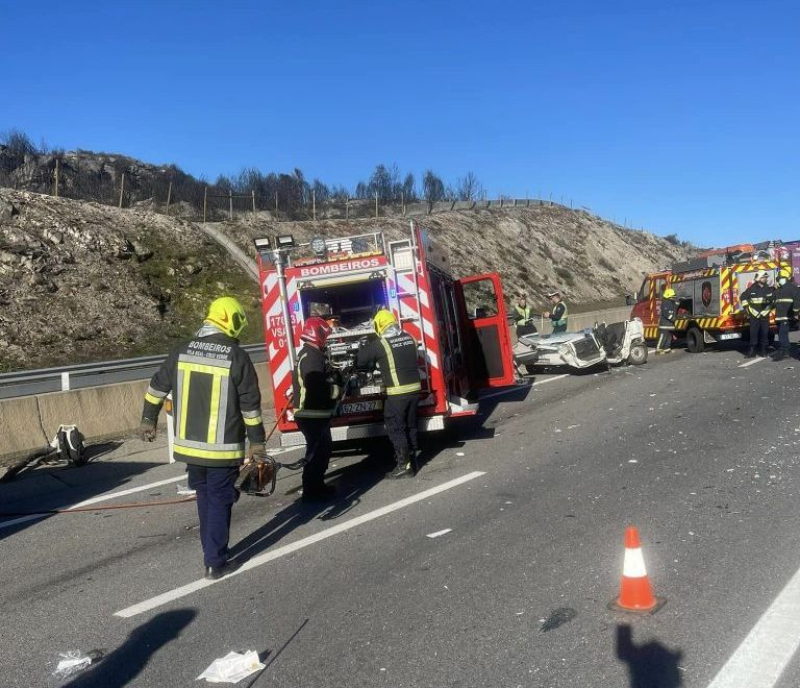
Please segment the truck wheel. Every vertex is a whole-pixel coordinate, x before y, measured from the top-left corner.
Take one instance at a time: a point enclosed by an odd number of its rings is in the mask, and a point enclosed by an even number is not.
[[[702,331],[698,328],[693,328],[688,331],[686,336],[687,350],[691,353],[702,353],[705,348],[705,344]]]
[[[647,362],[648,356],[648,349],[646,344],[640,342],[632,345],[630,349],[628,360],[632,365],[641,365]]]

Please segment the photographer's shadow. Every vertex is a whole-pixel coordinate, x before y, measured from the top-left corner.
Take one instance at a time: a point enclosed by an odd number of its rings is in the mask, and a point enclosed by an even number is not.
[[[652,641],[638,646],[633,643],[631,625],[621,624],[617,626],[616,643],[616,657],[627,664],[630,680],[630,688],[680,688],[683,684],[679,667],[679,663],[683,655],[681,650],[673,651],[657,641]]]

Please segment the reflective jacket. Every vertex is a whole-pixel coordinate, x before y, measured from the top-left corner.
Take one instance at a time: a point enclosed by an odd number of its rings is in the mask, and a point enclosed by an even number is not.
[[[773,306],[774,296],[774,288],[767,285],[763,285],[759,282],[755,282],[741,294],[740,300],[742,307],[747,311],[751,318],[760,319],[767,319]]]
[[[517,324],[519,325],[523,324],[531,318],[531,308],[527,306],[523,308],[518,305],[515,306],[515,311],[518,317],[517,320]]]
[[[784,284],[777,287],[774,294],[776,313],[776,321],[789,321],[791,311],[797,312],[800,311],[800,288],[792,280],[787,280]]]
[[[419,392],[421,388],[418,360],[417,343],[409,334],[400,330],[396,327],[390,327],[383,335],[373,340],[360,348],[357,356],[356,367],[363,370],[372,370],[377,366],[380,372],[387,395],[399,395]]]
[[[553,327],[566,326],[568,319],[568,308],[565,302],[559,301],[554,307],[550,315]]]
[[[329,418],[333,415],[339,391],[338,385],[334,384],[333,375],[326,356],[322,351],[305,343],[300,351],[296,367],[293,372],[294,404],[295,409],[294,416],[298,418]]]
[[[174,459],[189,464],[210,467],[229,467],[238,465],[245,456],[245,434],[252,444],[265,442],[265,435],[261,414],[261,398],[256,372],[248,354],[238,345],[238,341],[220,332],[212,330],[208,336],[197,336],[171,353],[152,378],[144,400],[143,417],[155,422],[167,394],[173,393]],[[204,334],[209,328],[204,328],[198,335]]]
[[[661,301],[660,320],[659,326],[673,326],[678,308],[678,304],[676,300],[666,297],[662,297]]]

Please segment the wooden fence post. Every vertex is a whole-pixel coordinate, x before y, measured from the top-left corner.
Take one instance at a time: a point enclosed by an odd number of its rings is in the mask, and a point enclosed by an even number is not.
[[[229,217],[230,221],[233,221],[233,200],[232,189],[229,189]]]
[[[278,217],[278,192],[276,189],[275,196],[275,218],[277,221]]]
[[[203,210],[203,224],[207,223],[206,222],[207,212],[207,185],[204,189]]]
[[[169,212],[171,200],[172,181],[169,182],[166,209],[166,215],[169,216]]]
[[[119,208],[122,208],[125,182],[125,174],[123,171],[121,178],[121,184],[119,200]]]
[[[60,159],[56,158],[55,175],[55,197],[58,198],[59,196],[59,160]]]
[[[378,208],[378,194],[379,193],[375,192],[375,218],[377,219],[379,215]]]
[[[316,209],[315,194],[315,190],[312,189],[312,218],[315,222],[316,220]]]
[[[252,205],[253,219],[255,219],[256,211],[256,204],[255,191],[251,189],[252,199]]]

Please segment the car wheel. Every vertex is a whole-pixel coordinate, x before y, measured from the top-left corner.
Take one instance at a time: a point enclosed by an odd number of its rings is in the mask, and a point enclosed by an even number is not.
[[[648,356],[648,349],[645,343],[638,343],[631,346],[628,361],[633,365],[641,365],[647,362]]]

